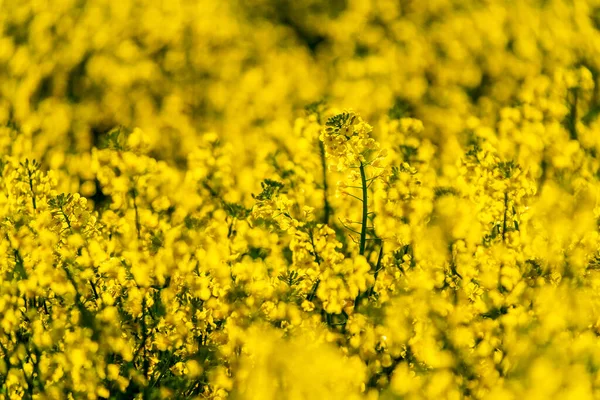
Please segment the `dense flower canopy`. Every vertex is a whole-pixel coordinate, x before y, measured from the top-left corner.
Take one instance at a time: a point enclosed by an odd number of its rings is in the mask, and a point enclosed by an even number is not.
[[[600,0],[300,0],[88,0],[0,0],[0,399],[357,399],[600,399]]]

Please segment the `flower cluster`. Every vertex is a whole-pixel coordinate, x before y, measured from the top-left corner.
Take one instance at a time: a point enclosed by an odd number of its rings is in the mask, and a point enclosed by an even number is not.
[[[597,0],[451,1],[251,1],[57,0],[0,2],[0,399],[357,399],[596,399],[600,390],[600,16]]]

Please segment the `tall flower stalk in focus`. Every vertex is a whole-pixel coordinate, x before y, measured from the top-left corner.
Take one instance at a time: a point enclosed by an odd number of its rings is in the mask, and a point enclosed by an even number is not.
[[[329,118],[326,123],[320,137],[324,147],[327,159],[331,160],[330,168],[344,173],[344,180],[338,183],[338,194],[347,195],[354,198],[362,203],[360,222],[360,231],[356,231],[344,223],[345,227],[359,236],[358,246],[360,255],[365,255],[369,229],[368,225],[370,213],[369,208],[369,198],[368,194],[370,186],[378,179],[382,177],[384,169],[381,163],[386,154],[384,150],[380,150],[379,143],[370,136],[373,127],[367,123],[358,115],[350,110]],[[352,193],[353,189],[357,193]]]

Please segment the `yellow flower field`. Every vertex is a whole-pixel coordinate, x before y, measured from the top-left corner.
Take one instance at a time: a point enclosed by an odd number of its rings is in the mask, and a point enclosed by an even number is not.
[[[466,399],[513,400],[545,399],[600,400],[600,0],[0,0],[0,399],[224,399],[239,400],[363,399],[367,400]]]

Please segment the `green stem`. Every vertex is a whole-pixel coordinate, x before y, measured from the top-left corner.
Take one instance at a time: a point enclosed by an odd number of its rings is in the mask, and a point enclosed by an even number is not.
[[[307,297],[308,302],[309,301],[313,301],[320,283],[320,279],[317,279],[311,290],[311,291]]]
[[[362,223],[360,235],[359,254],[364,255],[365,251],[366,241],[367,225],[368,213],[367,182],[365,168],[364,164],[361,162],[360,166],[360,170],[362,191]]]
[[[578,140],[577,124],[578,118],[578,109],[577,111],[579,96],[579,92],[577,88],[572,91],[573,100],[568,121],[568,127],[571,140]]]
[[[327,174],[327,170],[326,155],[324,145],[322,141],[319,141],[320,153],[322,172],[323,187],[324,205],[323,203],[324,208],[323,223],[325,224],[329,224],[331,209],[330,205],[328,201],[328,189]]]
[[[508,192],[505,192],[504,197],[504,213],[503,217],[502,234],[502,241],[505,242],[506,240],[507,221],[508,201]]]
[[[60,211],[64,218],[67,224],[70,231],[72,231],[71,223],[69,218],[68,216],[64,210],[62,206],[60,207]]]
[[[381,264],[383,253],[383,243],[382,241],[381,245],[375,270],[373,284],[369,292],[371,296],[375,293],[375,286],[378,275],[381,269]]]
[[[135,188],[134,187],[131,191],[131,192],[135,214],[135,222],[138,240],[141,239],[141,228],[139,216],[139,212],[136,199],[137,197],[137,192]]]
[[[37,210],[36,199],[35,190],[34,192],[33,183],[33,174],[28,165],[27,167],[27,172],[29,180],[29,186],[32,193],[32,203],[34,211]]]

